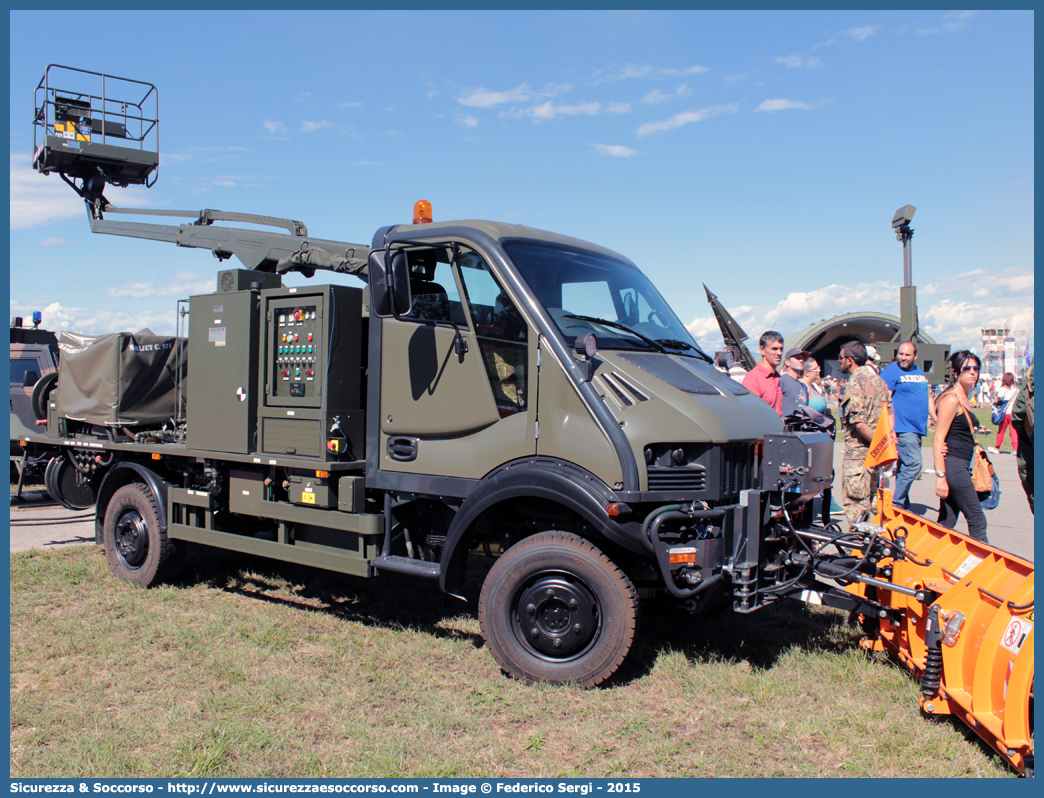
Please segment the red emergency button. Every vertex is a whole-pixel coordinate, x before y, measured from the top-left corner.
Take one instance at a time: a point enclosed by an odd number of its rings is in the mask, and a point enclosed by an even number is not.
[[[300,310],[295,310],[294,313],[294,317],[295,321],[300,321],[302,317],[302,311]]]

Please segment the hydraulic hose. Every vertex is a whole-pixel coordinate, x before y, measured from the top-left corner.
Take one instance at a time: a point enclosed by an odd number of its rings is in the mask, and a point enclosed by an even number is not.
[[[666,506],[650,514],[643,525],[643,533],[647,530],[647,534],[643,534],[643,540],[651,547],[661,571],[666,587],[671,594],[679,598],[690,598],[706,590],[722,580],[722,573],[714,574],[692,588],[680,588],[674,582],[666,552],[662,546],[654,544],[653,540],[658,541],[659,529],[666,520],[691,520],[701,518],[723,517],[725,513],[724,509],[683,512]]]

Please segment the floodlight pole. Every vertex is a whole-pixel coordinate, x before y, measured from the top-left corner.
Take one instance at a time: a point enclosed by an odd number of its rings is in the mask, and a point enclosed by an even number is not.
[[[903,245],[904,275],[904,287],[910,287],[913,285],[912,280],[912,268],[911,241],[914,231],[907,223],[901,225],[896,228],[897,240],[901,241]]]
[[[912,279],[912,264],[911,241],[914,231],[910,226],[916,207],[907,205],[896,211],[892,221],[892,226],[898,240],[903,243],[904,279],[903,286],[900,290],[900,328],[898,342],[914,341],[919,327],[917,316],[916,291]]]

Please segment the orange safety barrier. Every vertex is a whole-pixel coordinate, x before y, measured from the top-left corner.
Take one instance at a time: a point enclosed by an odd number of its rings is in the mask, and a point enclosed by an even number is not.
[[[899,587],[931,591],[935,598],[924,604],[912,596],[855,582],[846,588],[850,593],[871,598],[900,612],[901,620],[879,619],[862,643],[867,649],[891,652],[912,671],[922,684],[921,708],[929,714],[955,714],[1022,774],[1033,774],[1033,741],[1032,708],[1034,673],[1034,610],[1033,563],[891,505],[891,490],[879,491],[879,513],[872,521],[888,530],[893,539],[905,539],[906,558],[878,562],[878,577]]]

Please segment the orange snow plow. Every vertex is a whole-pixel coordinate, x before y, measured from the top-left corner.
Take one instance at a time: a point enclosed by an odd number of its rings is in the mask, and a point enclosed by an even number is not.
[[[868,649],[892,653],[917,677],[922,687],[921,708],[928,714],[957,716],[1023,775],[1033,775],[1034,594],[1033,563],[892,506],[890,490],[881,490],[879,514],[872,520],[895,544],[893,557],[883,557],[876,563],[877,579],[853,582],[846,588],[851,594],[894,611],[879,610],[876,618],[863,615],[867,635],[862,644]]]

